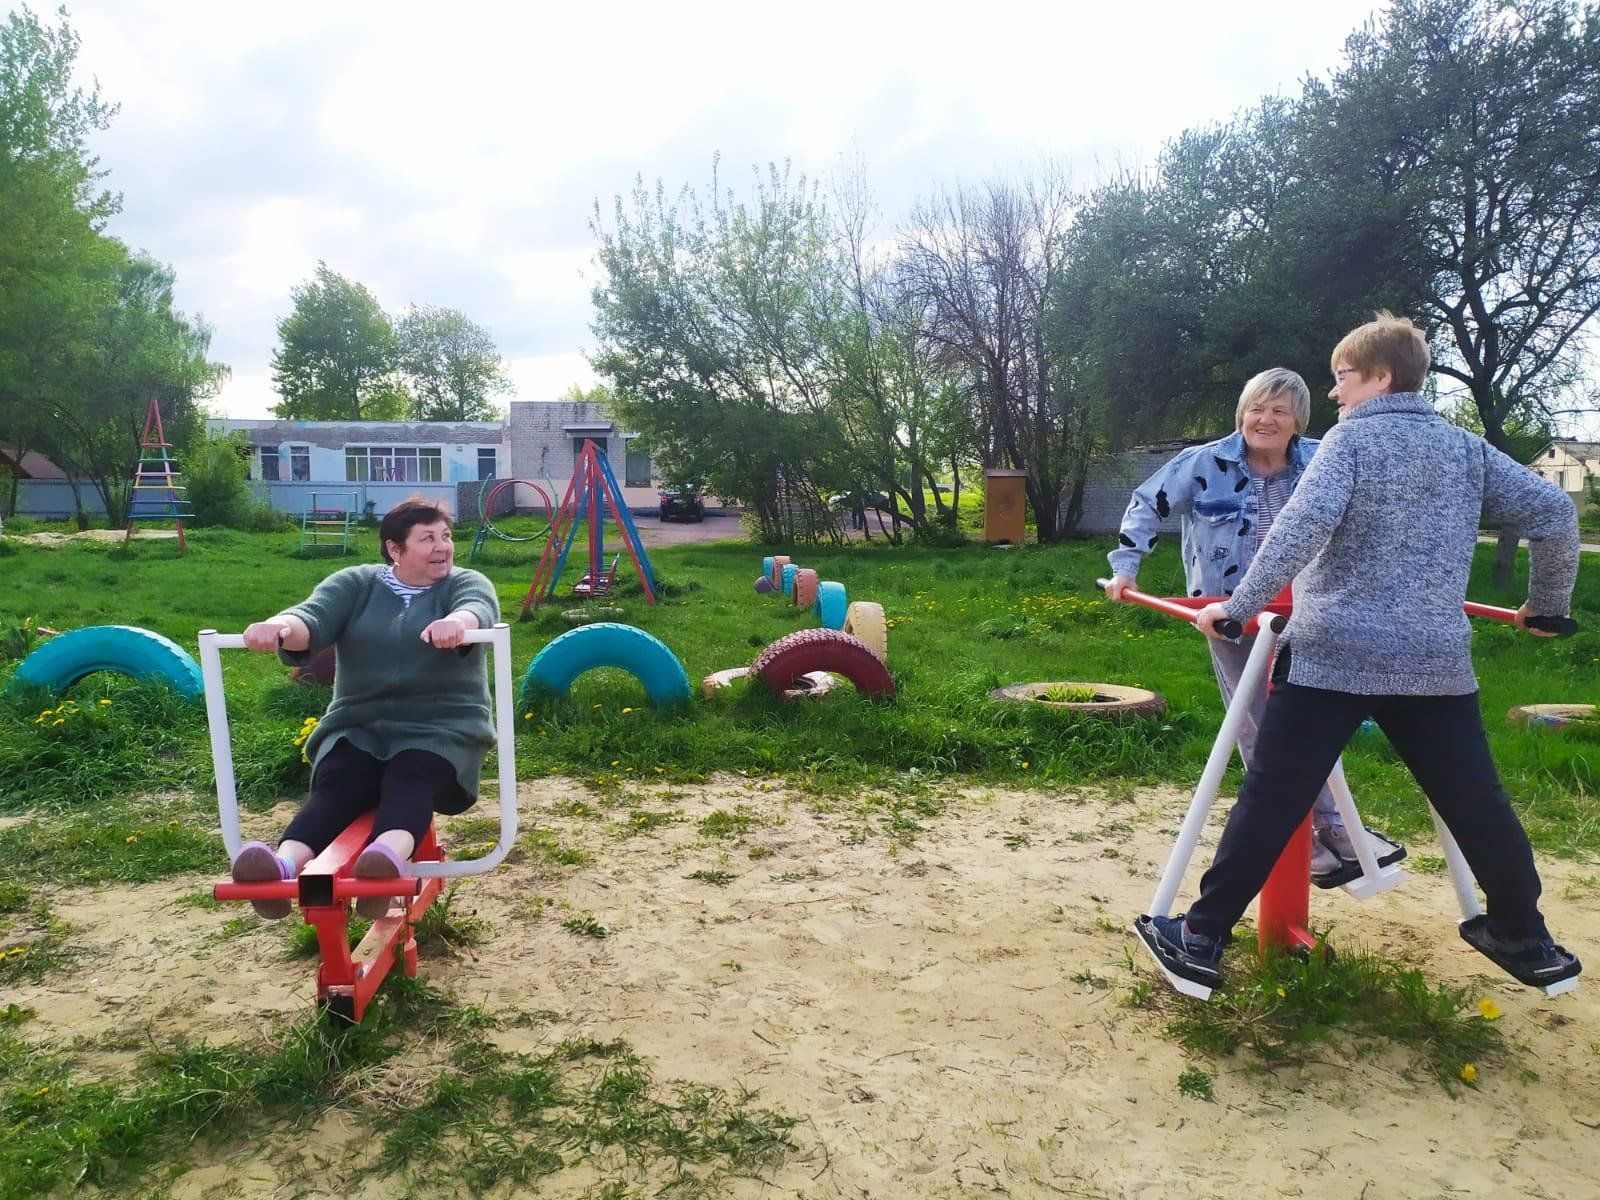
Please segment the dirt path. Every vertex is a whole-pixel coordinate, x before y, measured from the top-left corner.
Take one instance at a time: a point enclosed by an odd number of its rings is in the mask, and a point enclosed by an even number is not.
[[[592,865],[560,869],[521,861],[462,887],[457,900],[491,922],[495,936],[469,958],[425,968],[463,1001],[561,1014],[539,1037],[626,1037],[660,1078],[757,1089],[761,1101],[797,1117],[797,1153],[762,1181],[733,1181],[730,1194],[743,1197],[1369,1197],[1573,1197],[1593,1195],[1600,1164],[1600,988],[1593,982],[1554,1002],[1497,977],[1453,935],[1452,894],[1444,876],[1420,876],[1362,907],[1340,894],[1315,898],[1313,918],[1344,944],[1364,943],[1417,963],[1434,979],[1466,983],[1503,1009],[1503,1029],[1539,1077],[1489,1070],[1453,1098],[1394,1051],[1255,1072],[1247,1059],[1192,1059],[1163,1032],[1164,1016],[1123,1002],[1135,980],[1156,978],[1126,927],[1143,907],[1186,797],[1149,791],[1128,800],[1005,792],[956,794],[911,847],[896,847],[861,811],[818,813],[801,795],[731,782],[646,796],[640,803],[678,817],[642,836],[622,837],[629,809],[568,816],[576,786],[549,779],[522,789],[523,819],[592,854]],[[187,879],[118,892],[63,891],[54,903],[95,952],[78,971],[8,997],[38,1010],[27,1036],[63,1038],[141,1027],[219,1040],[304,1011],[311,995],[310,965],[281,962],[282,930],[264,925],[224,937],[233,912],[176,905],[207,882]],[[255,1150],[173,1180],[173,1198],[326,1194],[276,1158]],[[1593,960],[1600,896],[1595,867],[1544,863],[1550,922]],[[306,1162],[336,1160],[352,1131],[338,1111],[299,1136]],[[752,823],[741,839],[701,837],[702,817],[741,809]],[[1190,1065],[1216,1075],[1212,1103],[1180,1095],[1176,1079]],[[568,934],[559,923],[570,913],[589,913],[612,932],[603,942]],[[688,877],[697,870],[727,872],[726,887]],[[540,1196],[580,1196],[556,1183]],[[374,1178],[358,1194],[385,1195]]]

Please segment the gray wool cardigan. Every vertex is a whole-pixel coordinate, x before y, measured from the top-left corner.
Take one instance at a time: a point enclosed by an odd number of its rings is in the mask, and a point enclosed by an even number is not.
[[[1289,681],[1297,685],[1368,695],[1464,695],[1477,691],[1470,655],[1470,627],[1462,609],[1481,517],[1518,529],[1530,541],[1529,605],[1538,615],[1566,616],[1579,562],[1575,507],[1565,493],[1471,433],[1449,424],[1418,393],[1394,393],[1374,397],[1350,411],[1327,435],[1224,610],[1238,620],[1257,614],[1292,579],[1295,607],[1286,635],[1292,648]]]
[[[478,571],[458,567],[407,604],[381,581],[381,565],[367,564],[345,568],[324,579],[304,602],[282,611],[305,620],[312,636],[307,651],[279,651],[284,662],[301,665],[330,643],[337,647],[333,700],[304,748],[313,765],[339,740],[346,740],[384,762],[406,749],[425,749],[449,760],[464,791],[476,797],[483,761],[495,742],[483,645],[441,650],[421,642],[421,632],[434,621],[462,608],[473,612],[482,628],[490,628],[498,618],[498,600],[492,583]]]

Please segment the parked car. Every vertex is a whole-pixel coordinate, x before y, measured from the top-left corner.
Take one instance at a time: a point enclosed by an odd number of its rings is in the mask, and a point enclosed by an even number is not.
[[[704,496],[702,486],[694,483],[663,486],[659,492],[660,518],[663,522],[674,519],[696,522],[703,521],[705,516]]]

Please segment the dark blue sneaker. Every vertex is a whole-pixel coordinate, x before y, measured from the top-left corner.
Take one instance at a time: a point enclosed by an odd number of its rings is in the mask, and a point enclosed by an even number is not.
[[[1174,975],[1207,988],[1215,988],[1221,984],[1220,968],[1224,947],[1224,940],[1193,932],[1181,914],[1177,916],[1140,916],[1135,924],[1135,930],[1163,967]]]
[[[1486,913],[1460,923],[1459,934],[1471,946],[1526,986],[1546,988],[1574,978],[1581,973],[1581,962],[1548,936],[1522,939],[1504,939],[1490,931]]]

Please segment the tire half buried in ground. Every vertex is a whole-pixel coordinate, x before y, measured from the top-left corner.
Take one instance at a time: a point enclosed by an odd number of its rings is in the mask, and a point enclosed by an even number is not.
[[[864,695],[891,697],[896,693],[894,683],[885,664],[860,640],[840,630],[813,628],[798,631],[772,642],[757,658],[751,669],[774,693],[781,693],[791,688],[800,676],[816,671],[825,671],[844,676]]]
[[[1018,683],[995,689],[989,693],[992,700],[1003,702],[1035,703],[1052,708],[1117,721],[1158,715],[1166,710],[1167,701],[1160,694],[1144,689],[1119,685],[1062,681],[1058,682]],[[1050,699],[1050,694],[1059,690],[1093,690],[1093,699]]]

